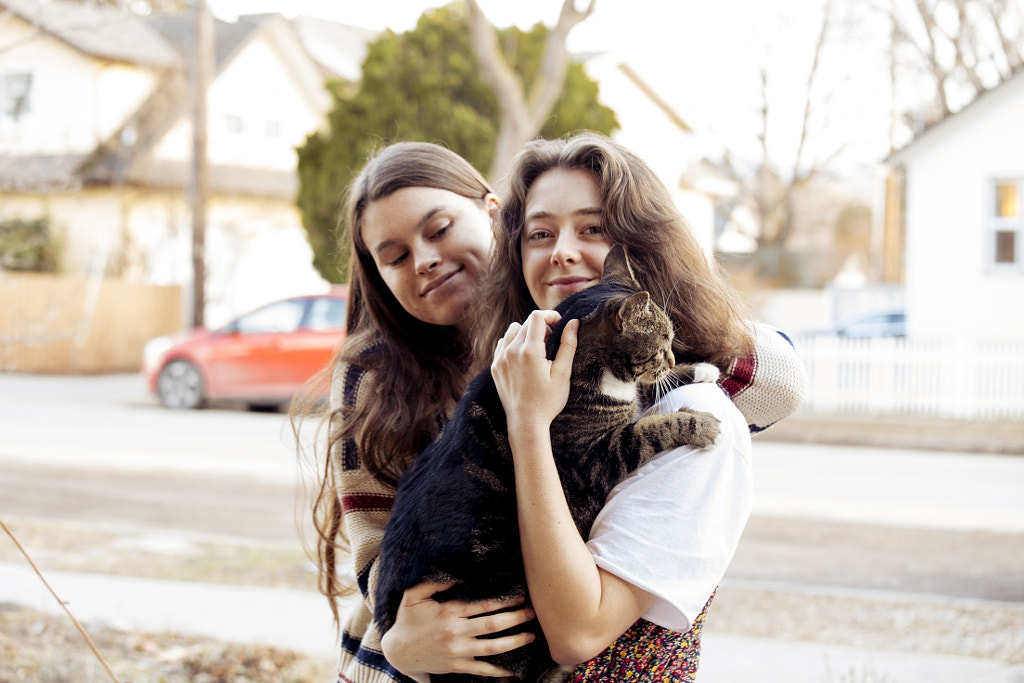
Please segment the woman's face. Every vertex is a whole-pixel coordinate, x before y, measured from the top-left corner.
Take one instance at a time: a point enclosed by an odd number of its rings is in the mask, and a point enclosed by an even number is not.
[[[603,210],[601,193],[595,176],[585,169],[555,169],[544,172],[534,181],[526,195],[525,222],[521,244],[524,278],[535,304],[542,309],[551,309],[571,294],[596,284],[602,276],[604,260],[611,247],[604,233],[602,222]]]
[[[439,325],[458,325],[464,321],[479,294],[479,287],[486,272],[493,236],[491,229],[491,212],[497,210],[497,200],[492,194],[483,199],[471,199],[446,190],[426,187],[406,187],[368,204],[364,211],[361,230],[363,240],[370,252],[385,283],[406,311],[423,322]]]

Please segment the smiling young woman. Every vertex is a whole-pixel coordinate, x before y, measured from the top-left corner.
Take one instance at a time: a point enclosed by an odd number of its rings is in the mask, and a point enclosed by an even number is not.
[[[405,311],[424,322],[436,325],[463,325],[488,267],[488,258],[492,243],[491,214],[497,212],[498,202],[494,194],[489,193],[482,198],[469,198],[448,190],[431,187],[405,187],[368,204],[362,217],[360,239],[367,247],[383,280]]]
[[[439,432],[469,380],[471,367],[469,326],[493,241],[492,222],[498,203],[485,179],[462,157],[437,144],[403,142],[390,145],[369,160],[349,190],[344,229],[352,253],[347,337],[330,368],[331,398],[327,455],[320,464],[313,515],[318,534],[319,583],[341,628],[339,680],[354,683],[407,682],[426,672],[503,674],[499,668],[475,658],[479,655],[516,649],[533,638],[529,633],[480,640],[533,618],[532,610],[520,608],[482,619],[473,618],[500,609],[516,608],[518,601],[436,602],[431,597],[446,587],[429,581],[407,590],[394,625],[383,639],[372,619],[377,560],[398,477]],[[348,553],[361,597],[345,616],[339,612],[339,600],[353,589],[344,578]]]
[[[527,197],[525,224],[521,240],[524,279],[534,301],[539,308],[552,309],[567,296],[591,286],[601,279],[604,260],[611,247],[603,228],[603,210],[600,190],[592,174],[581,169],[554,169],[540,176],[531,187]]]
[[[769,424],[799,406],[804,388],[803,368],[787,340],[773,330],[745,322],[741,300],[706,254],[666,189],[644,162],[606,137],[584,133],[561,140],[530,142],[513,161],[485,305],[491,321],[477,343],[480,356],[495,348],[491,370],[506,413],[515,474],[519,532],[529,593],[553,656],[560,664],[578,664],[571,681],[688,681],[696,675],[703,618],[740,537],[752,505],[751,431]],[[712,363],[726,379],[723,383],[696,383],[675,388],[662,397],[647,397],[643,409],[668,413],[684,407],[714,414],[720,420],[721,436],[711,449],[679,448],[663,453],[617,484],[585,538],[574,526],[554,462],[550,432],[552,422],[564,407],[571,359],[545,357],[545,327],[559,317],[549,309],[602,275],[604,257],[613,245],[624,245],[640,286],[670,315],[675,332],[673,351],[678,364]],[[754,376],[748,369],[767,370],[774,383],[769,391],[749,393]]]

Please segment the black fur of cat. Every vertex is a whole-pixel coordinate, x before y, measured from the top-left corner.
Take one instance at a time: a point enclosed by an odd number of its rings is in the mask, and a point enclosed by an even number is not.
[[[402,475],[379,555],[375,618],[384,634],[393,624],[404,590],[424,580],[458,581],[458,585],[436,596],[439,601],[519,597],[527,592],[518,532],[513,460],[507,437],[505,414],[489,369],[473,381],[441,435]],[[577,317],[581,321],[568,402],[550,428],[554,455],[568,503],[581,535],[585,538],[609,491],[625,476],[659,452],[682,445],[708,446],[718,435],[718,420],[706,413],[682,412],[636,419],[636,381],[655,382],[673,368],[671,321],[636,284],[622,247],[614,247],[607,257],[601,282],[564,300],[557,309],[563,316],[547,341],[547,358],[554,358],[565,323]],[[486,659],[532,683],[554,664],[539,628],[532,626],[539,636],[529,646]],[[456,674],[432,675],[431,681],[490,682],[496,679]]]

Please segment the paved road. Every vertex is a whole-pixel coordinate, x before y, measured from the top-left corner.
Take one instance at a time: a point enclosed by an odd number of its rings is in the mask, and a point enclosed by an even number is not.
[[[0,514],[138,526],[287,543],[294,540],[298,473],[292,435],[285,416],[226,409],[179,413],[158,407],[135,376],[73,378],[0,375]],[[758,442],[755,446],[756,490],[755,510],[728,577],[747,582],[857,588],[1024,602],[1024,458]]]

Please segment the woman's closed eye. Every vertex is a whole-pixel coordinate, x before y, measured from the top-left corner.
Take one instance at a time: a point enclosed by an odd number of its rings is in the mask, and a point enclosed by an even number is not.
[[[396,257],[389,260],[385,260],[384,265],[390,267],[396,267],[400,265],[408,258],[409,252],[405,251],[396,256]]]
[[[440,239],[444,237],[453,225],[453,222],[449,220],[444,223],[434,232],[429,236],[429,239],[434,240]]]

